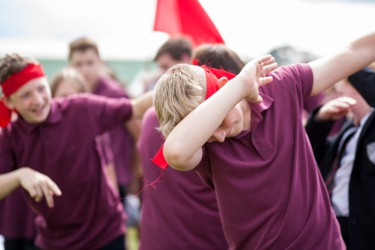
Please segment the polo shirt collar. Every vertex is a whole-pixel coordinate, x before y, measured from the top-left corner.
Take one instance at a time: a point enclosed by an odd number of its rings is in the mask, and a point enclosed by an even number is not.
[[[273,103],[273,98],[267,95],[261,94],[263,101],[262,103],[248,103],[251,109],[251,125],[250,130],[244,130],[238,135],[234,137],[235,139],[239,140],[248,135],[255,132],[259,124],[263,119],[263,117],[262,113],[271,107]]]
[[[263,94],[261,94],[263,101],[262,103],[253,103],[249,106],[251,106],[251,132],[255,132],[259,124],[263,119],[263,117],[262,113],[267,110],[272,106],[273,102],[273,98],[267,95]]]
[[[27,122],[21,117],[18,118],[17,122],[23,130],[24,129],[26,132],[30,133],[35,129],[38,127],[42,126],[45,124],[55,124],[61,121],[62,119],[62,115],[61,111],[58,106],[56,102],[52,100],[51,103],[51,107],[50,112],[45,122],[37,124],[32,124]]]

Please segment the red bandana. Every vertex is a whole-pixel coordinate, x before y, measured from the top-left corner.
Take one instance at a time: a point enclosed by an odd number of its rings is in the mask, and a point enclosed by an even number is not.
[[[213,68],[210,68],[204,65],[200,67],[203,68],[205,72],[206,80],[206,93],[205,100],[206,100],[219,90],[218,81],[219,78],[226,77],[229,81],[237,75],[234,74],[226,71]],[[163,153],[163,149],[164,143],[152,159],[152,162],[158,166],[163,169],[167,168],[169,164],[167,162],[164,157]]]
[[[12,111],[3,103],[4,102],[0,100],[0,127],[6,127],[9,123],[11,119]]]
[[[8,97],[14,93],[20,88],[28,82],[33,79],[46,76],[40,64],[28,64],[24,69],[19,72],[12,74],[8,79],[1,83],[2,91],[5,97]],[[12,111],[0,101],[0,126],[5,127],[10,121]]]

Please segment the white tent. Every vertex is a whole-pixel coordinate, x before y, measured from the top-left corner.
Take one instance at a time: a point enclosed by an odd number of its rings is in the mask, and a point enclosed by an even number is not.
[[[0,0],[0,54],[15,52],[46,58],[66,58],[68,42],[78,36],[87,35],[98,41],[104,58],[126,60],[130,59],[145,60],[151,59],[158,48],[167,38],[166,34],[152,31],[156,0],[68,0],[58,1],[36,0]],[[293,45],[317,54],[322,55],[344,45],[357,36],[373,30],[375,6],[374,1],[286,0],[261,0],[255,1],[233,0],[229,1],[219,0],[199,0],[216,25],[227,45],[245,57],[250,57],[265,53],[275,47],[286,44]]]

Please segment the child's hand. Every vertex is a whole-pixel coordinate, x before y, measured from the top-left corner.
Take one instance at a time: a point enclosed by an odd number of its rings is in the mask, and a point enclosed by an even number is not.
[[[269,83],[273,80],[271,76],[265,76],[269,73],[278,67],[274,57],[270,55],[266,55],[254,59],[248,63],[246,65],[239,75],[240,77],[240,81],[244,83],[247,94],[245,98],[251,102],[257,102],[259,103],[263,101],[262,97],[259,94],[258,88],[263,85]]]
[[[55,183],[47,176],[29,168],[21,168],[19,172],[19,178],[21,186],[23,187],[36,202],[40,202],[44,196],[47,203],[48,207],[52,208],[54,206],[53,197],[55,195],[59,196],[62,194],[61,191]]]
[[[352,98],[343,96],[344,97],[339,97],[332,100],[331,100],[321,107],[319,111],[315,117],[315,119],[321,121],[334,120],[338,120],[344,117],[349,112],[351,107],[356,104],[356,100]]]

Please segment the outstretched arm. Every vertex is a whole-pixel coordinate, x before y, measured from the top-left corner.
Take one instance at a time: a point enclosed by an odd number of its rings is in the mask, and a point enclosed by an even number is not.
[[[166,139],[164,146],[164,156],[168,163],[175,169],[185,171],[193,169],[200,161],[202,156],[202,147],[207,141],[213,133],[220,125],[226,116],[241,100],[246,99],[253,102],[261,102],[262,100],[257,89],[262,85],[271,82],[273,79],[265,75],[277,67],[272,56],[267,55],[253,60],[247,64],[240,74],[231,80],[212,96],[195,109],[178,124]]]
[[[61,192],[57,185],[47,176],[29,168],[21,168],[5,174],[0,175],[0,198],[1,200],[21,185],[24,188],[34,200],[38,202],[42,200],[43,196],[46,200],[47,204],[51,209],[54,205],[53,200],[54,195],[60,196]]]
[[[149,91],[144,94],[136,98],[131,101],[132,105],[132,110],[133,114],[132,115],[132,119],[141,119],[148,108],[152,106],[153,102],[153,91]]]
[[[311,95],[315,95],[330,87],[340,80],[367,66],[375,60],[375,32],[369,34],[359,38],[351,43],[347,48],[335,54],[311,62],[308,64],[312,67],[314,81]]]

